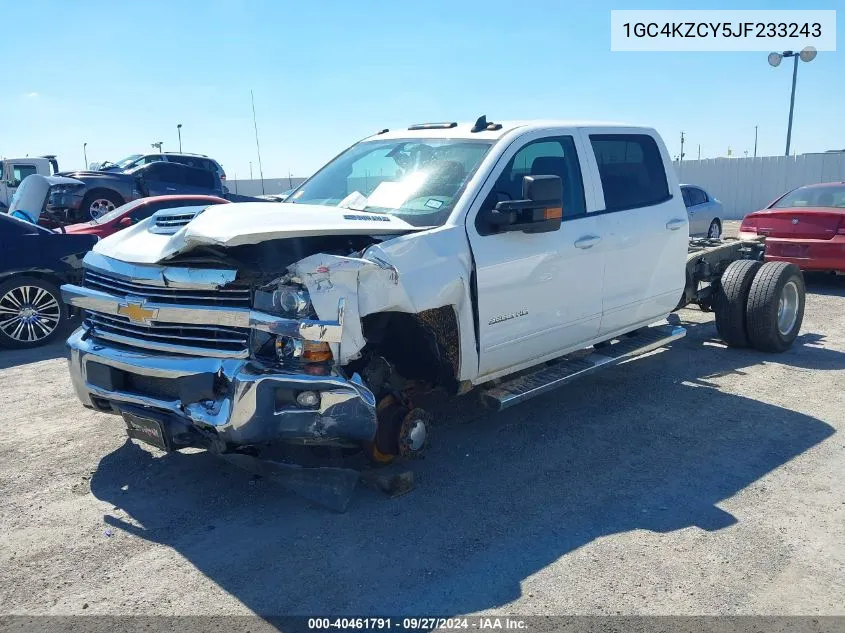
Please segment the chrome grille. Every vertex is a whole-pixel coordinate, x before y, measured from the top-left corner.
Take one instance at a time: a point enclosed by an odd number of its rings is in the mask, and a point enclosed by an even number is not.
[[[141,283],[134,281],[127,281],[86,269],[84,275],[83,286],[118,296],[124,297],[128,296],[146,298],[157,303],[167,303],[187,305],[219,306],[232,307],[250,307],[251,292],[249,288],[244,286],[228,288],[192,289],[175,288]]]
[[[190,209],[184,209],[177,211],[170,211],[166,210],[155,213],[152,217],[152,223],[149,229],[150,232],[162,234],[172,234],[188,224],[201,213],[206,209],[199,207],[195,207]]]
[[[207,326],[203,325],[187,326],[183,324],[153,323],[149,326],[132,323],[126,317],[110,315],[86,310],[85,325],[92,329],[95,337],[127,345],[162,351],[190,354],[195,353],[226,357],[245,357],[248,349],[249,329],[221,326]],[[206,352],[218,352],[210,354]]]
[[[195,214],[177,214],[179,215],[160,216],[156,218],[155,226],[161,228],[169,228],[185,226],[197,215]]]
[[[90,328],[95,337],[123,345],[165,352],[228,358],[244,358],[248,356],[250,332],[247,328],[197,323],[193,324],[160,322],[155,320],[148,324],[134,322],[125,316],[85,310],[85,325]],[[224,288],[176,288],[117,278],[103,272],[88,269],[84,272],[83,286],[119,297],[146,300],[152,303],[205,307],[224,307],[249,308],[251,301],[251,292],[248,287],[240,286]]]

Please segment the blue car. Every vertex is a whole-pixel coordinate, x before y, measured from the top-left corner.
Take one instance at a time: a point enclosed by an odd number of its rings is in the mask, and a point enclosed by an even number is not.
[[[68,308],[62,302],[59,286],[64,283],[80,281],[82,273],[82,259],[98,240],[97,236],[62,234],[7,214],[0,214],[0,347],[13,348],[32,348],[48,343],[60,335],[69,316]]]

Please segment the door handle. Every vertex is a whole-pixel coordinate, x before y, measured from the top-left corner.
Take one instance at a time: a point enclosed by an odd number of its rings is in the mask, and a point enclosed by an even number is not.
[[[668,221],[665,226],[667,230],[677,230],[685,226],[687,222],[683,219],[676,218]]]
[[[176,191],[176,188],[174,187],[167,187],[166,190],[169,191]]]
[[[601,237],[594,235],[587,235],[580,238],[574,242],[574,246],[580,249],[587,249],[597,244],[601,241]]]

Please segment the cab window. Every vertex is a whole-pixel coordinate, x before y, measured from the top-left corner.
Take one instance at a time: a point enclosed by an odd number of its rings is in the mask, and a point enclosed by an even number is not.
[[[660,151],[655,140],[651,136],[642,134],[597,134],[589,136],[598,166],[607,211],[616,211],[651,206],[670,199],[667,179]]]
[[[554,175],[561,178],[563,193],[563,220],[586,214],[586,209],[583,182],[576,150],[572,137],[564,136],[537,140],[528,144],[518,151],[505,167],[485,203],[485,208],[491,208],[501,201],[522,199],[523,177],[529,175]]]
[[[19,186],[23,179],[30,175],[37,174],[37,167],[33,165],[15,164],[13,167],[13,175],[12,179],[14,183],[14,186]]]

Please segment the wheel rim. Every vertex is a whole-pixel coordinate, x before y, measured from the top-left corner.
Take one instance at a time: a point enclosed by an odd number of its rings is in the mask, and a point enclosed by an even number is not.
[[[778,302],[778,311],[777,315],[778,327],[780,334],[785,336],[791,332],[796,322],[799,308],[799,294],[797,286],[794,281],[790,281],[784,287]]]
[[[0,330],[11,339],[20,342],[36,342],[46,338],[57,328],[61,314],[61,308],[56,298],[48,291],[38,286],[24,285],[10,289],[0,299]]]
[[[711,223],[708,233],[708,237],[714,239],[720,236],[719,224],[715,221]]]
[[[102,216],[114,210],[116,205],[107,199],[96,199],[91,204],[89,208],[89,212],[92,219],[98,219]]]

